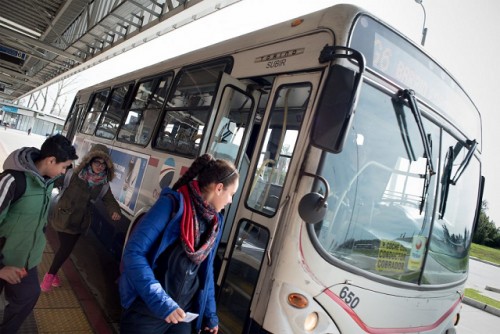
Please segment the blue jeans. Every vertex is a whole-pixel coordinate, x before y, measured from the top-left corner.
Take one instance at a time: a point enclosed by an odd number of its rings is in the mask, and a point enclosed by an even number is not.
[[[195,333],[191,323],[186,323],[182,322],[177,324],[168,323],[163,319],[159,319],[152,313],[144,302],[138,297],[129,308],[123,311],[122,314],[120,324],[120,333],[123,334],[187,334]]]
[[[0,278],[0,293],[5,290],[5,298],[9,304],[5,307],[3,321],[0,326],[0,333],[5,334],[12,334],[17,332],[26,318],[27,318],[35,306],[41,291],[38,277],[37,266],[27,271],[27,276],[23,278],[19,284],[10,284]]]

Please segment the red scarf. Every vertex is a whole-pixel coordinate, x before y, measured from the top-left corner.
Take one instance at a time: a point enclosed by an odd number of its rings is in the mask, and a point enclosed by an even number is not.
[[[192,262],[199,265],[208,255],[214,246],[218,231],[218,217],[217,213],[213,207],[205,201],[203,201],[197,180],[181,187],[177,190],[184,198],[184,209],[181,224],[181,239],[185,252]],[[205,241],[201,243],[200,223],[199,219],[203,220],[202,224],[207,224],[209,229],[205,234],[207,236]]]

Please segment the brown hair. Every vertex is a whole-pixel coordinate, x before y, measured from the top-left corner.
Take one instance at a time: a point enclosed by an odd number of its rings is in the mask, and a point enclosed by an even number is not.
[[[182,186],[187,184],[196,177],[201,191],[202,191],[209,185],[213,183],[222,183],[225,188],[234,183],[239,177],[239,173],[233,164],[229,161],[218,159],[214,159],[211,154],[206,153],[195,160],[190,167],[179,179],[174,185],[172,189],[177,190]]]

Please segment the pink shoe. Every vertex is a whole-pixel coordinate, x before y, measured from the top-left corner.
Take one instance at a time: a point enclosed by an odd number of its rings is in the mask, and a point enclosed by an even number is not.
[[[60,287],[61,285],[60,277],[56,274],[53,275],[52,287]]]
[[[54,275],[50,274],[46,273],[48,274],[45,274],[42,282],[40,285],[40,287],[43,292],[49,292],[52,288],[52,284],[54,279]]]

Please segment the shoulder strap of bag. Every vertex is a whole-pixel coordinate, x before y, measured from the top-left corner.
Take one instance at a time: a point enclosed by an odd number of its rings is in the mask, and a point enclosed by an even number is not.
[[[64,177],[64,181],[62,189],[60,191],[61,196],[62,194],[68,187],[70,183],[72,175],[73,175],[73,168],[67,170]]]
[[[109,183],[107,183],[103,185],[99,194],[96,199],[91,199],[91,203],[93,204],[101,200],[107,192],[109,188]]]
[[[12,204],[22,197],[26,190],[26,177],[24,172],[23,171],[8,169],[1,173],[2,175],[9,174],[13,176],[16,184],[14,196],[11,202],[11,204]]]

